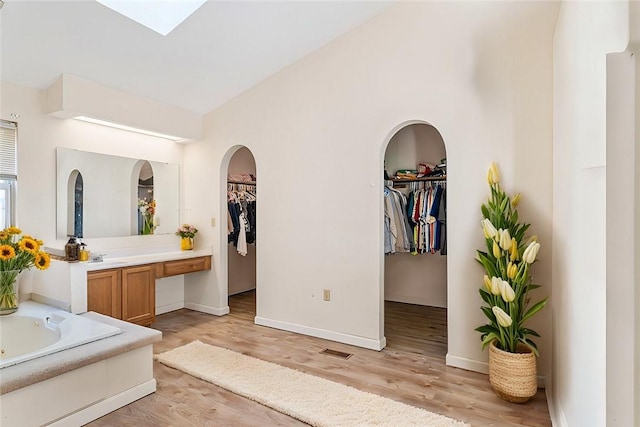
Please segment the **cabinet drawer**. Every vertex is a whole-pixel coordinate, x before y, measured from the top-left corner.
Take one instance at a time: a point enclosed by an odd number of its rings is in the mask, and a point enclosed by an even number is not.
[[[157,264],[156,277],[165,277],[184,274],[211,269],[211,256],[203,256],[205,257],[200,257],[174,261],[169,261]]]

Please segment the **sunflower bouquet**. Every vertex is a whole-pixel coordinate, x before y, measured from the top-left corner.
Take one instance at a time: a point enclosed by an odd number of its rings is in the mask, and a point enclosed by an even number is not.
[[[50,256],[45,252],[41,250],[43,243],[42,241],[28,235],[22,235],[22,230],[13,226],[0,231],[0,313],[12,312],[16,310],[18,303],[18,296],[14,285],[19,274],[24,270],[30,269],[34,266],[40,270],[44,270],[48,268],[50,264]]]

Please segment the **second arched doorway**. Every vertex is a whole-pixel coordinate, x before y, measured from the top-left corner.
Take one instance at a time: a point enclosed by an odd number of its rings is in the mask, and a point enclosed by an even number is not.
[[[440,132],[433,126],[424,122],[412,122],[399,127],[387,143],[384,159],[385,174],[384,223],[385,243],[384,280],[385,335],[387,347],[410,351],[444,359],[447,352],[447,273],[446,212],[446,179],[447,161],[446,148]]]

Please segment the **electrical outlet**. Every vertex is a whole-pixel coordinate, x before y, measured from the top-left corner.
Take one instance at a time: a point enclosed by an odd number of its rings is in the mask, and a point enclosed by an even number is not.
[[[330,301],[330,290],[328,289],[324,289],[323,292],[323,297],[324,301]]]
[[[214,227],[216,226],[216,219],[215,217],[211,217],[211,226]]]

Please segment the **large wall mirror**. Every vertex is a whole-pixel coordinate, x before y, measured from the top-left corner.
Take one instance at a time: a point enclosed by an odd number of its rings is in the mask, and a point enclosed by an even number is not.
[[[179,165],[82,151],[58,147],[56,151],[57,219],[57,238],[62,239],[72,235],[87,238],[110,237],[118,237],[143,234],[172,234],[179,227]]]

